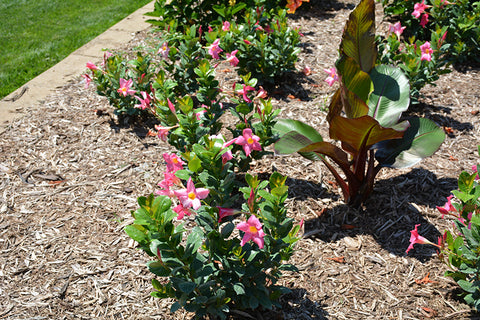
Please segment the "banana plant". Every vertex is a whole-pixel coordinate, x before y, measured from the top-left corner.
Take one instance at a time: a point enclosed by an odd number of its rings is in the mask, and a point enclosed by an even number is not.
[[[351,13],[344,29],[336,67],[341,84],[332,98],[327,116],[330,138],[341,143],[326,142],[316,130],[307,124],[291,119],[280,119],[274,129],[280,138],[275,144],[274,149],[277,154],[289,154],[297,152],[311,160],[321,160],[333,174],[344,195],[345,202],[354,207],[360,206],[373,191],[374,179],[382,167],[402,168],[413,166],[424,158],[430,156],[438,149],[445,139],[445,132],[429,119],[415,117],[407,119],[402,119],[402,113],[408,109],[410,102],[410,89],[408,80],[400,69],[385,65],[375,65],[377,53],[375,38],[375,19],[374,0],[362,0]]]

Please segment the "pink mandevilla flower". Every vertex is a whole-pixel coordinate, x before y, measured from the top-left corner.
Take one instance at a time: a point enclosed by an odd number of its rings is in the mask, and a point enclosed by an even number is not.
[[[243,130],[243,135],[236,138],[231,141],[230,145],[232,141],[236,144],[243,146],[243,149],[247,157],[249,156],[252,151],[253,150],[260,151],[263,149],[262,148],[258,141],[261,139],[257,136],[253,134],[252,130],[249,128],[247,128]]]
[[[420,24],[424,29],[427,23],[428,23],[428,19],[429,15],[426,13],[424,14],[423,14],[421,18]]]
[[[243,85],[242,89],[236,91],[238,94],[242,94],[243,96],[243,98],[246,102],[251,103],[252,101],[247,95],[248,91],[251,91],[256,89],[250,86],[244,85]]]
[[[99,68],[93,63],[89,61],[89,62],[86,63],[86,67],[91,70],[93,71],[94,70],[98,70]]]
[[[229,31],[230,29],[230,23],[227,21],[226,20],[223,24],[222,29],[224,31]]]
[[[164,172],[164,180],[163,180],[157,184],[163,189],[161,190],[157,190],[155,193],[158,195],[165,195],[171,197],[175,196],[174,195],[174,191],[169,188],[177,183],[177,185],[181,184],[181,180],[177,177],[176,177],[174,173],[168,172]]]
[[[170,172],[174,173],[179,170],[182,170],[185,163],[185,162],[180,159],[176,154],[172,154],[164,153],[163,156],[164,160],[166,161],[167,171]]]
[[[400,22],[398,22],[389,26],[389,31],[396,34],[398,39],[400,39],[400,37],[406,27],[402,27]]]
[[[217,207],[219,211],[218,216],[219,214],[218,222],[220,223],[223,218],[227,216],[233,215],[241,211],[239,211],[235,209],[229,208],[225,208],[217,206]]]
[[[431,48],[430,42],[426,41],[423,45],[420,46],[421,52],[421,59],[419,60],[423,61],[421,60],[431,61],[432,57],[431,55],[433,51]]]
[[[179,199],[183,206],[183,207],[188,208],[192,207],[196,211],[201,205],[200,200],[205,198],[209,195],[209,190],[204,188],[195,188],[193,181],[192,181],[191,176],[187,182],[187,188],[179,191],[174,191],[175,194]]]
[[[167,42],[164,42],[161,46],[158,52],[164,59],[167,59],[169,55],[170,49]]]
[[[328,86],[332,86],[335,82],[339,80],[338,78],[338,74],[337,73],[336,68],[333,67],[329,69],[324,69],[325,72],[328,73],[329,77],[328,77],[324,80],[330,85]]]
[[[215,59],[220,59],[219,54],[219,53],[223,51],[219,46],[220,39],[216,39],[211,45],[207,47],[208,49],[208,53]]]
[[[426,5],[425,4],[425,0],[421,0],[423,1],[420,3],[416,3],[414,6],[414,10],[412,14],[414,17],[418,19],[423,12],[430,6]]]
[[[237,54],[238,50],[235,50],[230,53],[226,53],[226,57],[227,57],[226,61],[230,63],[230,65],[235,66],[239,63],[239,59],[236,56],[236,52]]]
[[[473,165],[472,168],[473,173],[478,173],[477,165]],[[477,174],[475,178],[475,180],[479,180],[480,178],[478,174]]]
[[[174,209],[173,207],[173,211],[177,213],[178,214],[177,219],[178,220],[179,220],[183,219],[185,215],[189,216],[194,212],[188,208],[185,208],[182,204],[178,204]]]
[[[239,223],[236,227],[245,233],[241,241],[241,246],[244,246],[247,242],[251,240],[258,245],[261,250],[264,246],[264,238],[265,234],[262,229],[262,225],[258,218],[253,215],[251,215],[247,222],[243,222]]]
[[[134,95],[136,91],[129,88],[132,86],[134,80],[130,79],[128,81],[122,78],[120,78],[120,88],[116,91],[121,94],[125,97],[128,95]]]
[[[415,227],[415,229],[410,231],[411,232],[410,243],[409,247],[407,248],[406,253],[407,253],[412,249],[413,249],[414,244],[428,244],[433,245],[438,247],[438,245],[431,242],[425,238],[419,235],[417,229],[420,224],[416,224]]]
[[[169,132],[173,127],[164,127],[159,125],[155,125],[155,129],[157,130],[157,134],[158,138],[165,142],[166,141],[167,141],[168,136]]]
[[[307,76],[311,75],[312,71],[310,67],[309,66],[305,66],[303,70],[302,69],[302,73],[306,76]]]
[[[447,201],[444,205],[444,207],[438,207],[440,206],[435,207],[442,213],[442,217],[443,219],[445,214],[447,214],[448,215],[450,211],[456,212],[456,210],[454,206],[452,205],[451,200],[453,197],[453,195],[449,195],[451,196],[447,197]]]
[[[140,102],[140,104],[134,106],[135,108],[139,108],[143,110],[150,108],[151,100],[151,96],[146,92],[142,91],[141,94],[143,98],[142,100],[140,97],[136,96],[134,97],[137,98]]]
[[[87,89],[88,88],[91,81],[92,81],[91,77],[87,74],[84,74],[81,76],[85,78],[85,89]]]

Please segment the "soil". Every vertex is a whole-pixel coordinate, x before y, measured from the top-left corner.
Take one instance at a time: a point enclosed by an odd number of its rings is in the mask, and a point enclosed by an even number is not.
[[[170,146],[147,134],[154,124],[127,123],[113,115],[113,108],[91,88],[86,89],[80,76],[59,89],[37,108],[24,107],[28,116],[14,122],[0,137],[0,319],[190,319],[193,315],[182,311],[170,314],[171,301],[150,298],[152,274],[146,268],[147,257],[123,231],[123,227],[132,222],[130,211],[136,209],[136,198],[153,192],[165,168],[161,156]],[[298,221],[305,218],[304,237],[299,242],[292,261],[301,272],[287,274],[280,281],[293,292],[281,298],[282,308],[269,312],[254,312],[244,319],[480,319],[458,296],[460,290],[452,280],[443,276],[447,268],[441,263],[433,247],[418,245],[406,256],[411,229],[418,223],[420,234],[433,241],[453,225],[451,220],[442,218],[436,207],[444,204],[460,172],[480,162],[476,150],[480,142],[480,69],[464,65],[441,77],[436,87],[428,86],[422,90],[421,104],[412,107],[410,112],[432,119],[449,134],[437,153],[412,168],[400,170],[384,169],[380,172],[372,195],[362,208],[355,210],[346,206],[332,176],[322,164],[311,162],[298,156],[270,156],[253,164],[252,173],[277,171],[288,176],[289,193],[288,204],[289,214]],[[303,35],[297,71],[271,93],[282,117],[299,119],[311,124],[327,136],[326,108],[335,88],[327,86],[325,69],[334,65],[344,24],[356,4],[354,0],[326,1],[311,0],[310,5],[304,4],[290,20],[292,26],[301,28]],[[142,31],[123,50],[143,43],[151,34]],[[386,30],[389,23],[382,21],[381,7],[377,4],[377,31]],[[314,71],[307,77],[300,72],[307,65]]]

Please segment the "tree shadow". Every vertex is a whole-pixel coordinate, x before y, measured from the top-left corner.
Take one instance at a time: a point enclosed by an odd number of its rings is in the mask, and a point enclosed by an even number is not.
[[[333,207],[320,217],[305,222],[305,234],[328,242],[336,241],[347,236],[351,237],[361,234],[371,234],[381,246],[389,252],[398,256],[404,256],[409,243],[410,232],[416,224],[420,224],[418,230],[421,235],[433,242],[441,235],[440,231],[423,216],[419,210],[418,205],[425,205],[432,209],[438,206],[443,206],[450,191],[457,188],[457,180],[452,178],[444,178],[438,179],[435,174],[427,170],[419,168],[413,170],[408,173],[388,179],[376,181],[373,193],[362,208],[354,209],[344,204]],[[436,251],[435,247],[417,245],[412,252],[414,257],[422,262],[429,260]]]
[[[310,95],[312,94],[311,90],[305,88],[304,84],[308,83],[311,84],[316,83],[301,72],[290,71],[292,72],[287,72],[279,78],[275,80],[275,84],[265,84],[265,88],[271,97],[275,98],[277,100],[281,100],[287,102],[294,100],[307,101],[311,101]]]
[[[345,9],[349,10],[353,10],[355,8],[355,4],[351,3],[344,3],[333,0],[311,0],[308,2],[302,2],[302,5],[298,8],[296,10],[295,14],[290,14],[288,18],[294,21],[302,19],[308,19],[325,20],[330,19],[335,17],[337,11]]]
[[[116,117],[114,117],[108,113],[104,113],[98,116],[103,116],[107,115],[111,118],[108,121],[111,129],[116,133],[118,133],[123,129],[128,130],[136,135],[140,140],[145,148],[146,150],[151,146],[155,146],[159,143],[148,143],[143,140],[148,136],[150,136],[152,131],[155,131],[155,125],[158,124],[158,120],[152,115],[147,113],[144,113],[140,115],[119,115]]]
[[[313,301],[307,298],[308,291],[304,289],[300,288],[291,289],[291,292],[285,295],[280,298],[280,303],[282,307],[280,311],[285,315],[288,315],[288,317],[282,317],[283,320],[285,318],[290,319],[328,319],[328,312],[323,309],[326,305],[316,301]],[[269,317],[264,319],[270,319]]]

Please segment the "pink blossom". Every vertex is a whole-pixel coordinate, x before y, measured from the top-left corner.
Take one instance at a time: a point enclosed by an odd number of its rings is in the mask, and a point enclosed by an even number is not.
[[[417,229],[420,224],[416,224],[415,227],[415,229],[410,231],[411,232],[410,243],[409,247],[407,248],[406,253],[407,253],[412,249],[413,249],[414,244],[431,244],[429,245],[439,246],[431,242],[425,238],[419,235]]]
[[[329,74],[329,77],[328,77],[324,80],[330,85],[328,86],[332,86],[335,82],[339,80],[338,75],[336,70],[337,69],[333,67],[329,69],[324,69],[325,72]]]
[[[427,5],[425,5],[425,0],[421,0],[423,1],[420,3],[416,3],[414,6],[414,10],[412,14],[414,17],[418,19],[420,16],[425,10],[426,9],[430,7]]]
[[[157,130],[157,134],[158,138],[159,138],[163,141],[167,141],[167,137],[169,133],[169,132],[173,127],[164,127],[159,125],[155,125],[155,129]]]
[[[443,219],[445,214],[449,214],[450,211],[452,211],[456,212],[456,210],[454,206],[452,205],[451,200],[453,197],[453,195],[449,195],[451,196],[447,197],[447,201],[444,205],[444,207],[438,207],[440,206],[435,207],[442,213],[442,217]]]
[[[157,190],[155,193],[158,195],[165,195],[171,197],[175,196],[173,190],[170,190],[170,186],[171,187],[176,184],[179,185],[181,184],[181,180],[177,177],[176,177],[174,173],[170,172],[164,172],[164,180],[163,180],[157,184],[163,189],[161,190]]]
[[[183,165],[186,163],[180,159],[176,154],[172,153],[173,154],[163,153],[163,157],[166,162],[167,170],[169,172],[175,173],[176,171],[181,170],[183,169]]]
[[[212,27],[210,26],[208,26],[208,31],[209,33],[213,31]]]
[[[167,100],[168,106],[171,111],[175,116],[176,114],[176,112],[175,107],[171,101],[167,98]]]
[[[183,219],[185,215],[189,216],[194,212],[188,208],[185,208],[181,203],[174,208],[173,207],[173,211],[177,213],[178,214],[177,219],[178,220],[179,220]]]
[[[264,246],[264,238],[265,234],[262,229],[262,225],[258,218],[253,215],[251,215],[247,222],[241,222],[235,227],[245,233],[241,241],[241,246],[244,246],[247,242],[251,240],[258,245],[261,250]]]
[[[246,40],[243,40],[245,44],[250,45],[252,44],[250,41],[245,39]]]
[[[258,90],[256,95],[255,98],[260,98],[264,99],[268,97],[268,92],[261,86],[259,86],[259,90]]]
[[[237,90],[236,92],[243,95],[243,98],[246,102],[251,103],[252,101],[247,95],[248,91],[251,91],[256,89],[250,86],[243,85],[243,88],[241,90]]]
[[[269,34],[274,32],[274,30],[269,26],[271,25],[266,25],[265,28],[264,27],[266,33]]]
[[[151,96],[146,92],[142,91],[141,94],[143,98],[144,99],[142,99],[137,96],[135,96],[140,102],[140,104],[134,106],[135,108],[139,108],[143,110],[144,110],[151,107]]]
[[[226,57],[227,57],[226,61],[230,63],[230,65],[235,66],[239,63],[239,59],[235,56],[238,51],[239,50],[235,50],[230,53],[226,53]]]
[[[219,215],[218,222],[220,223],[223,218],[227,216],[233,215],[239,212],[238,210],[230,208],[225,208],[217,206],[218,210],[219,210],[218,215]]]
[[[247,128],[243,130],[243,135],[236,138],[232,140],[228,143],[225,145],[229,145],[233,143],[234,143],[238,145],[242,145],[245,153],[247,157],[249,156],[252,151],[252,150],[261,151],[262,149],[261,145],[259,143],[260,138],[252,133],[252,130],[249,128]]]
[[[84,74],[81,76],[85,78],[85,89],[89,87],[90,82],[92,81],[91,77],[87,74]]]
[[[129,88],[132,86],[134,80],[130,79],[128,81],[122,78],[120,78],[120,88],[116,91],[121,94],[125,97],[128,95],[134,95],[136,91]]]
[[[226,20],[223,24],[222,29],[224,31],[229,31],[230,29],[230,23],[227,21]]]
[[[309,66],[305,66],[303,70],[302,69],[302,73],[306,76],[307,76],[311,75],[312,71],[310,67]]]
[[[188,208],[192,207],[196,211],[201,205],[200,200],[205,198],[209,195],[209,190],[204,188],[195,188],[193,181],[192,181],[191,176],[187,182],[187,188],[179,191],[174,191],[175,194],[179,199],[183,206],[183,207]]]
[[[219,46],[220,39],[216,39],[211,45],[207,47],[208,51],[209,54],[215,59],[220,59],[219,55],[218,54],[223,51]]]
[[[478,173],[477,169],[477,165],[473,165],[472,168],[473,173]],[[480,178],[478,174],[477,174],[475,178],[475,180],[479,180]]]
[[[86,67],[91,70],[94,71],[94,70],[98,70],[99,68],[93,63],[89,61],[89,62],[86,63]]]
[[[431,55],[433,51],[431,48],[430,44],[427,40],[423,45],[420,46],[421,52],[421,60],[431,61],[432,57]]]
[[[196,118],[197,120],[201,120],[202,115],[207,112],[206,110],[202,110],[200,111],[196,113],[195,112]]]
[[[400,22],[398,22],[389,26],[389,31],[396,34],[398,38],[399,40],[400,38],[400,37],[406,27],[402,27]]]
[[[224,164],[228,162],[229,160],[233,159],[233,155],[231,150],[229,148],[227,151],[223,152],[221,156],[222,158],[222,163]],[[222,149],[223,150],[228,147],[231,143],[227,145],[227,143],[225,143],[225,141],[222,135],[221,134],[217,135],[214,135],[210,136],[210,140],[217,139],[221,140],[223,144]]]
[[[426,13],[424,14],[423,14],[421,18],[420,24],[424,29],[427,23],[428,23],[428,19],[429,15]]]
[[[158,52],[164,59],[167,59],[169,55],[170,49],[167,42],[164,42],[161,46]]]

